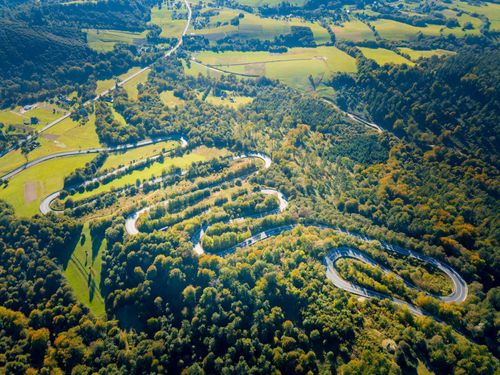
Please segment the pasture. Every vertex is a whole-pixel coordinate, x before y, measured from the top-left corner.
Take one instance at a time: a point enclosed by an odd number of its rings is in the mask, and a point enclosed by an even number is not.
[[[454,4],[458,9],[471,14],[476,14],[481,15],[487,17],[491,24],[490,29],[492,31],[497,30],[495,31],[500,31],[500,4],[489,2],[485,2],[481,5],[473,5],[463,1],[453,1]]]
[[[158,7],[154,7],[151,12],[151,19],[150,23],[159,26],[162,30],[160,36],[163,38],[179,38],[186,24],[186,19],[172,19],[172,11],[166,7],[162,7],[160,10]],[[185,13],[183,7],[180,13]]]
[[[135,101],[139,100],[138,99],[138,93],[139,95],[138,86],[139,84],[143,84],[147,82],[150,71],[151,70],[146,70],[129,81],[123,85],[122,86],[125,90],[130,100]]]
[[[43,156],[59,152],[98,147],[100,143],[97,136],[95,128],[95,119],[94,115],[90,115],[87,123],[83,125],[75,122],[69,118],[65,119],[40,135],[37,140],[41,145],[28,154],[28,160],[33,160]],[[22,155],[19,149],[10,152],[0,159],[0,176],[22,165],[26,162],[26,158]]]
[[[101,294],[100,288],[101,280],[102,258],[103,253],[106,246],[106,240],[102,238],[96,238],[91,236],[88,223],[85,223],[78,242],[69,259],[65,260],[64,270],[64,274],[70,285],[77,299],[89,308],[96,317],[101,317],[105,316],[105,311],[104,300]]]
[[[39,212],[39,207],[40,201],[48,195],[63,188],[64,177],[76,169],[84,166],[85,164],[93,159],[96,155],[81,155],[77,156],[51,160],[32,167],[18,174],[10,179],[7,186],[0,187],[0,199],[4,200],[13,206],[18,216],[31,216]]]
[[[356,42],[367,40],[375,40],[375,36],[370,28],[364,23],[357,19],[353,18],[350,21],[346,22],[341,25],[330,25],[333,31],[337,40],[350,40]]]
[[[167,90],[160,93],[160,99],[165,106],[170,107],[183,106],[185,102],[184,100],[175,96],[174,95],[172,90]]]
[[[226,96],[222,97],[215,96],[210,93],[205,100],[205,101],[211,104],[218,106],[223,106],[230,107],[234,109],[237,109],[244,105],[252,103],[253,99],[252,97],[232,95],[229,91]]]
[[[17,107],[13,109],[0,110],[0,123],[7,125],[28,125],[32,130],[36,130],[64,115],[65,111],[55,106],[48,103],[37,103],[35,108],[25,111],[20,107]],[[38,124],[31,125],[30,121],[32,117],[36,117],[38,120]]]
[[[135,162],[149,158],[159,154],[166,151],[171,150],[178,146],[179,146],[179,142],[173,141],[165,141],[133,149],[123,152],[118,152],[110,153],[103,165],[100,169],[101,171],[108,170],[112,170],[129,164]]]
[[[115,78],[101,80],[97,80],[96,82],[97,86],[95,92],[96,95],[101,94],[101,93],[114,87],[116,83],[116,80],[121,81],[125,79],[141,69],[142,68],[136,67],[130,68],[127,72],[120,75]]]
[[[413,65],[415,64],[411,61],[391,50],[386,49],[382,48],[375,48],[357,47],[363,54],[366,58],[374,60],[377,64],[381,65],[390,64],[402,64]]]
[[[464,31],[461,27],[449,28],[443,25],[430,24],[424,27],[418,27],[401,22],[385,19],[379,19],[370,23],[375,27],[375,28],[382,38],[393,41],[408,40],[414,40],[418,35],[420,33],[427,36],[436,36],[453,34],[458,37],[462,37],[467,34],[477,34],[476,29]]]
[[[403,54],[409,55],[411,60],[414,61],[418,60],[420,58],[429,58],[433,56],[442,56],[451,55],[455,54],[455,52],[442,49],[426,50],[416,50],[409,48],[402,47],[397,49]]]
[[[315,48],[290,48],[287,53],[279,54],[264,52],[231,52],[218,53],[212,52],[203,52],[196,54],[195,58],[205,64],[211,65],[215,68],[219,68],[225,71],[234,73],[261,76],[277,79],[295,88],[313,90],[309,77],[311,75],[317,87],[322,81],[329,78],[337,72],[344,72],[351,73],[357,71],[355,59],[335,47],[323,47]],[[197,66],[197,72],[207,74],[207,68]],[[192,67],[197,64],[191,63]]]
[[[133,32],[117,30],[91,29],[82,30],[87,33],[87,43],[90,48],[99,52],[111,52],[116,44],[141,44],[145,39],[148,31],[138,32]]]

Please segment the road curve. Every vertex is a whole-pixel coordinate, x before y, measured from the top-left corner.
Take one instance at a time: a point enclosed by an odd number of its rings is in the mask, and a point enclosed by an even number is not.
[[[330,250],[325,258],[327,278],[334,283],[337,287],[352,293],[368,298],[374,298],[389,299],[401,305],[405,305],[414,313],[418,315],[425,315],[424,311],[416,306],[382,293],[355,285],[341,278],[334,266],[335,262],[341,258],[354,258],[373,266],[379,266],[383,272],[388,273],[392,271],[382,266],[366,254],[359,250],[350,248],[335,248]],[[411,256],[430,264],[442,271],[453,281],[453,292],[447,296],[431,296],[447,303],[459,303],[464,302],[467,297],[468,291],[467,284],[459,274],[450,266],[435,259],[417,252],[381,242],[381,245],[389,252],[405,256]],[[222,256],[233,252],[239,248],[244,248],[271,237],[276,236],[286,231],[294,229],[299,224],[292,224],[270,229],[256,234],[236,245],[218,254]],[[307,227],[315,227],[321,230],[333,230],[339,233],[350,236],[362,241],[367,242],[376,240],[337,228],[314,224],[303,224]],[[202,248],[197,242],[195,252],[199,254],[203,253]],[[405,282],[409,288],[417,288],[412,284]]]
[[[135,212],[127,218],[125,224],[126,232],[130,235],[136,235],[140,233],[137,227],[137,222],[140,216],[150,211],[151,209],[160,205],[167,205],[169,200],[167,200],[143,208]],[[234,160],[238,160],[248,158],[258,158],[264,161],[264,169],[268,169],[271,165],[272,161],[268,155],[261,153],[249,153],[235,156],[230,159]],[[283,202],[284,198],[281,193],[272,189],[264,189],[262,192],[265,194],[272,194],[277,195],[278,199],[280,203],[280,208],[284,204],[284,208],[286,208],[289,202]],[[182,170],[181,174],[185,174],[187,172]]]
[[[45,215],[49,213],[49,212],[62,213],[62,211],[53,210],[50,205],[55,199],[59,197],[61,191],[57,191],[49,195],[42,200],[39,207],[40,212]],[[140,161],[118,168],[110,172],[103,175],[98,176],[86,181],[80,185],[86,186],[97,181],[101,181],[110,176],[114,175],[123,171],[131,167],[144,163],[144,160],[140,160]],[[175,139],[180,141],[182,147],[184,148],[188,146],[187,140],[182,136],[176,136],[174,137],[172,136],[168,139]],[[149,141],[142,141],[138,147],[146,146],[152,143],[145,143]],[[159,158],[163,154],[159,154],[148,159],[151,160],[155,160]],[[161,181],[162,177],[159,177],[152,181],[153,183]],[[153,143],[162,142],[158,137],[156,142]],[[145,184],[141,183],[138,187],[142,187]],[[184,170],[181,174],[185,173]]]
[[[337,287],[351,293],[367,298],[373,298],[388,299],[397,304],[405,306],[415,315],[429,315],[427,312],[412,304],[382,293],[356,285],[342,278],[335,268],[336,261],[342,258],[353,258],[373,266],[378,266],[385,273],[393,272],[380,264],[360,250],[346,247],[331,248],[325,257],[326,277]],[[379,242],[386,251],[402,256],[416,258],[437,268],[446,274],[453,281],[453,292],[447,296],[432,296],[446,303],[463,303],[467,297],[468,291],[467,284],[459,274],[450,266],[429,256],[417,252],[384,242]],[[300,225],[296,223],[273,228],[257,233],[237,244],[217,254],[222,257],[239,249],[248,247],[258,242],[291,230]],[[282,193],[274,189],[266,188],[261,190],[262,193],[275,195],[279,201],[279,207],[273,211],[231,220],[232,221],[266,216],[283,212],[288,208],[288,201]],[[139,217],[158,205],[168,205],[168,200],[138,210],[126,219],[125,227],[128,234],[133,236],[138,234],[137,222]],[[344,235],[349,236],[364,242],[377,241],[366,236],[357,233],[353,233],[342,229],[321,224],[310,223],[302,225],[309,227],[314,227],[320,230],[332,230]],[[193,251],[200,256],[205,253],[202,244],[202,239],[208,227],[204,226],[191,238],[193,245]],[[270,168],[272,161],[270,157],[262,153],[249,153],[232,157],[232,161],[251,157],[260,158],[264,163],[264,169]],[[59,192],[54,192],[41,202],[40,209],[44,214],[50,212],[50,202],[59,196]],[[418,289],[412,284],[405,282],[408,287]]]
[[[31,167],[49,160],[65,157],[95,153],[108,152],[115,152],[128,150],[145,146],[169,140],[178,140],[183,148],[187,146],[187,141],[181,136],[173,135],[175,136],[167,136],[159,137],[134,143],[110,147],[93,148],[89,149],[68,151],[47,155],[26,163],[2,176],[0,180],[7,180],[21,172]]]
[[[352,293],[368,298],[376,297],[389,299],[398,304],[407,306],[415,315],[425,315],[424,311],[416,306],[390,296],[365,288],[355,285],[341,278],[334,265],[339,258],[354,258],[373,266],[379,266],[384,273],[393,272],[382,266],[366,254],[357,249],[347,248],[335,248],[330,250],[325,258],[327,278],[333,282],[335,286]],[[432,296],[447,303],[460,303],[466,300],[468,291],[466,282],[452,267],[433,258],[417,252],[387,243],[380,242],[386,251],[402,256],[414,257],[437,268],[447,275],[453,281],[453,292],[447,296]],[[256,234],[233,246],[217,254],[223,256],[233,252],[239,248],[244,248],[271,237],[276,236],[295,227],[299,224],[290,224],[266,230]],[[272,214],[277,214],[286,210],[288,206],[288,201],[281,192],[273,189],[262,189],[263,193],[276,195],[279,201],[279,207],[276,211],[254,216],[263,217]],[[306,226],[315,227],[321,230],[333,230],[339,233],[353,237],[364,242],[375,241],[366,236],[337,228],[318,224],[307,224]],[[152,206],[139,210],[128,218],[126,224],[127,234],[134,235],[139,233],[136,224],[139,216],[150,210]],[[205,234],[207,227],[202,227],[192,238],[194,252],[199,255],[205,252],[202,245],[202,239]],[[269,168],[272,162],[266,154],[253,153],[253,154],[234,156],[233,160],[249,157],[258,157],[265,161],[265,169]],[[408,287],[419,289],[412,284],[405,282]],[[247,219],[252,217],[240,218]]]

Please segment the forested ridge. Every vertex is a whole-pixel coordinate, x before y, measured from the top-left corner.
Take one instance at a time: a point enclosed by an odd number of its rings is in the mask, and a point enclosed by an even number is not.
[[[494,164],[498,169],[497,151],[499,147],[497,136],[499,132],[498,115],[500,111],[498,99],[499,95],[498,88],[499,74],[496,64],[500,56],[498,49],[482,49],[466,48],[457,55],[445,59],[433,58],[423,61],[415,67],[378,66],[372,61],[361,59],[359,74],[354,78],[343,76],[336,77],[331,84],[339,91],[338,101],[342,106],[368,113],[375,121],[388,129],[417,143],[429,147],[439,144],[469,155],[473,155]]]
[[[69,5],[58,3],[35,3],[30,1],[8,9],[2,8],[4,14],[0,19],[0,77],[3,82],[0,92],[0,106],[4,107],[19,104],[29,104],[41,100],[48,100],[59,94],[68,94],[76,90],[85,100],[94,94],[96,80],[108,78],[124,73],[133,65],[146,65],[158,56],[153,53],[140,55],[136,46],[121,45],[112,51],[105,54],[94,51],[88,47],[85,33],[81,30],[88,28],[144,31],[150,18],[150,10],[154,3],[146,1],[137,1],[127,2],[111,0],[107,1],[74,3]]]

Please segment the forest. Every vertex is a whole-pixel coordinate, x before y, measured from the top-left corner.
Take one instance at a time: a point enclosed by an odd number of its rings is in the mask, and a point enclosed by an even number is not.
[[[148,0],[62,3],[58,1],[0,0],[0,107],[0,124],[0,168],[7,176],[0,183],[0,373],[13,374],[439,374],[499,374],[498,330],[500,305],[499,150],[499,56],[494,23],[471,11],[456,12],[457,1],[422,4],[410,1],[308,0],[303,3],[234,1],[192,5],[197,28],[183,28],[189,17],[171,4]],[[23,113],[18,105],[52,102],[73,94],[63,107],[68,116],[48,129],[32,124],[32,139],[14,132],[6,123]],[[459,29],[448,13],[458,20],[477,18],[474,35],[421,34],[404,40],[384,39],[373,24],[381,20],[404,23],[409,27]],[[141,43],[118,43],[105,53],[89,48],[83,29],[149,32]],[[259,27],[225,34],[213,30],[238,28],[248,15],[261,17]],[[336,49],[336,55],[304,57],[296,52],[316,47]],[[367,257],[342,256],[332,262],[333,250],[355,250]],[[368,58],[365,50],[399,59],[399,63]],[[353,63],[353,70],[335,70],[338,56]],[[232,75],[217,68],[229,63],[219,56],[232,56]],[[461,285],[465,285],[464,299],[447,300]],[[214,58],[204,65],[196,62],[201,50]],[[289,72],[290,81],[271,78],[270,72]],[[152,10],[166,18],[159,24],[151,24]],[[374,38],[357,40],[358,26]],[[272,59],[289,52],[287,61],[263,61],[262,56]],[[126,72],[138,72],[125,82],[116,78]],[[271,38],[259,36],[265,29],[278,29]],[[343,282],[354,289],[335,284],[333,268]],[[24,138],[21,149],[6,150]],[[318,29],[325,30],[323,42],[318,42]],[[354,26],[355,39],[344,38]],[[256,57],[246,52],[273,52]],[[176,42],[180,48],[164,56]],[[275,26],[285,19],[293,26]],[[99,98],[98,89],[111,91]],[[318,64],[332,70],[315,70]]]

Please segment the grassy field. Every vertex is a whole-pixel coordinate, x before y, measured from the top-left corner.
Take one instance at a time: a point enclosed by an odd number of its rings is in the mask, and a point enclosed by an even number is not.
[[[187,21],[183,19],[177,20],[172,20],[172,11],[164,7],[160,10],[158,7],[154,7],[151,12],[151,19],[150,23],[159,26],[162,30],[160,36],[164,38],[178,38],[182,33]]]
[[[175,96],[174,95],[172,90],[167,90],[160,93],[160,99],[165,106],[172,107],[179,106],[179,107],[184,105],[185,101]]]
[[[147,31],[139,32],[132,32],[116,30],[85,29],[84,31],[87,35],[87,43],[90,48],[100,52],[108,52],[112,50],[116,44],[139,44],[143,42],[147,35]]]
[[[272,7],[276,6],[283,2],[282,0],[237,0],[237,3],[248,6],[255,7],[261,7],[265,5]],[[306,1],[304,0],[293,0],[289,1],[286,1],[290,4],[298,6],[302,6],[304,5]]]
[[[13,110],[11,109],[6,109],[1,111],[0,112],[0,123],[3,123],[4,125],[8,125],[23,124],[24,121],[30,119],[26,116],[22,115],[18,112],[18,109]]]
[[[308,22],[297,18],[285,19],[264,18],[254,14],[228,9],[219,9],[220,14],[210,17],[209,25],[205,28],[197,30],[193,29],[189,31],[198,35],[203,35],[210,40],[218,40],[228,36],[236,36],[242,39],[255,39],[268,40],[283,34],[289,34],[291,31],[291,26],[303,26],[310,27],[314,35],[314,38],[317,44],[323,44],[330,41],[330,36],[327,30],[317,23]],[[233,18],[237,17],[241,13],[245,15],[240,20],[240,24],[236,27],[228,22]]]
[[[387,49],[381,48],[374,48],[358,47],[366,58],[371,59],[377,62],[377,64],[382,65],[391,63],[396,64],[403,64],[414,65],[413,62],[399,55],[395,52]]]
[[[166,141],[134,149],[129,150],[125,152],[115,153],[110,154],[101,168],[101,170],[111,169],[115,169],[123,165],[126,165],[132,162],[138,161],[144,159],[160,154],[163,150],[167,151],[172,149],[178,146],[180,142],[172,141]]]
[[[398,48],[400,52],[406,54],[410,56],[411,60],[415,61],[419,59],[420,58],[428,58],[436,55],[437,56],[453,55],[455,52],[442,49],[428,50],[414,50],[410,48]]]
[[[375,37],[371,29],[364,23],[356,19],[353,19],[340,26],[336,25],[331,25],[332,30],[333,30],[337,40],[347,40],[356,41],[371,40],[375,40]]]
[[[96,189],[88,192],[74,194],[71,198],[76,201],[110,191],[114,189],[118,189],[130,184],[134,184],[138,178],[140,180],[152,178],[153,176],[160,177],[163,171],[168,169],[173,166],[181,168],[186,168],[193,163],[207,160],[224,154],[223,150],[201,147],[187,154],[180,157],[166,158],[163,163],[155,163],[148,167],[142,170],[137,170],[127,175],[100,186]]]
[[[253,97],[241,96],[236,96],[229,94],[225,97],[216,97],[211,94],[206,97],[206,102],[219,106],[225,106],[230,107],[235,109],[239,108],[244,105],[249,104],[253,101]]]
[[[37,125],[27,125],[34,130],[37,130],[47,124],[62,116],[65,112],[61,109],[47,103],[39,103],[37,107],[27,111],[21,111],[21,106],[14,109],[7,109],[0,111],[0,123],[7,125],[23,125],[25,122],[29,124],[31,117],[36,117],[39,121]]]
[[[491,23],[490,30],[494,31],[495,29],[496,31],[500,30],[500,4],[488,2],[486,2],[482,5],[474,5],[461,1],[454,1],[453,4],[460,10],[474,14],[482,15],[487,17]]]
[[[125,90],[126,91],[129,98],[129,99],[134,101],[138,100],[138,90],[137,86],[142,83],[142,84],[146,83],[150,72],[150,70],[146,70],[126,83],[122,86]]]
[[[83,228],[80,239],[72,253],[70,258],[64,268],[64,274],[78,300],[87,306],[96,317],[103,317],[105,314],[105,309],[104,300],[100,292],[102,261],[102,255],[106,245],[106,240],[91,237],[89,227],[87,222]]]
[[[226,52],[222,53],[202,52],[195,56],[197,60],[235,74],[247,74],[278,79],[292,87],[311,90],[312,87],[308,77],[312,76],[318,86],[322,80],[329,78],[336,72],[356,72],[356,60],[335,47],[319,47],[317,48],[292,48],[283,54],[277,54],[266,52]],[[208,74],[207,69],[191,64],[195,71],[188,70],[188,74]]]
[[[0,187],[0,199],[4,200],[11,204],[15,209],[17,215],[22,216],[31,216],[39,212],[39,206],[41,199],[54,192],[60,190],[63,186],[64,177],[76,169],[83,166],[94,158],[96,155],[84,155],[51,160],[28,169],[10,179],[7,187]]]
[[[428,25],[424,27],[417,27],[404,23],[386,19],[380,19],[371,22],[372,24],[378,32],[382,38],[393,41],[404,40],[411,40],[416,38],[420,31],[423,35],[432,36],[447,35],[452,34],[458,37],[464,36],[466,34],[477,34],[477,30],[473,30],[463,31],[462,28],[458,27],[451,29],[441,25]]]
[[[97,80],[97,86],[95,92],[97,94],[99,94],[106,90],[108,90],[113,87],[114,87],[116,83],[116,79],[108,79],[104,80]],[[120,81],[128,77],[136,72],[142,68],[136,67],[134,67],[130,69],[127,72],[120,75],[116,78]]]
[[[65,111],[55,106],[48,104],[42,104],[37,107],[30,110],[24,113],[24,116],[33,117],[37,117],[41,125],[45,125],[51,122],[64,115]]]
[[[100,145],[95,129],[95,118],[92,114],[85,125],[81,125],[68,118],[49,129],[38,137],[39,146],[29,153],[28,160],[33,160],[43,156],[59,152],[82,149],[97,147]],[[15,150],[0,158],[0,176],[24,164],[26,161],[20,150]]]

